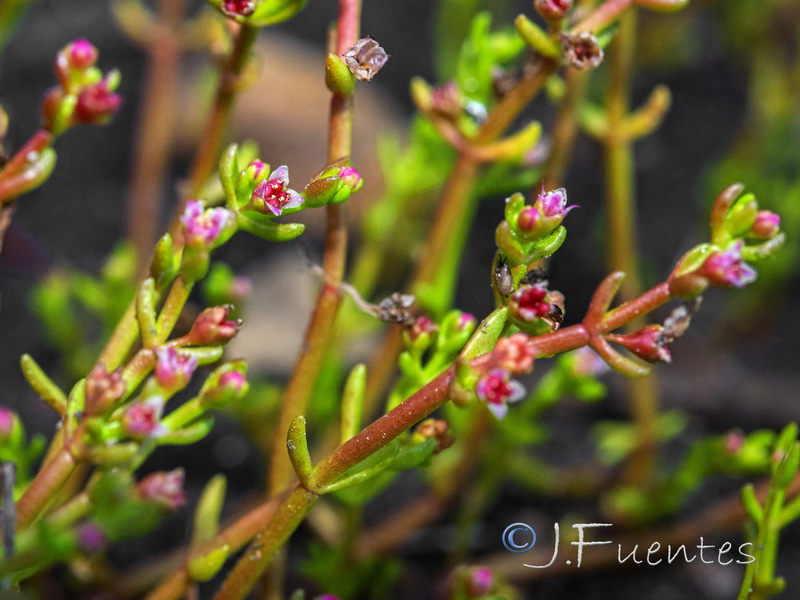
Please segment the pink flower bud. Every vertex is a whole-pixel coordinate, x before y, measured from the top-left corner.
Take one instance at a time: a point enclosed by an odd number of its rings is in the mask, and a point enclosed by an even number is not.
[[[743,242],[739,240],[724,250],[711,254],[697,272],[708,280],[709,284],[716,287],[742,287],[756,280],[757,272],[748,264],[742,261],[742,254]]]
[[[74,123],[87,124],[99,124],[106,123],[121,106],[122,100],[121,96],[113,92],[110,85],[109,74],[95,84],[85,86],[80,90],[72,119]]]
[[[465,578],[465,590],[469,598],[481,598],[491,592],[494,585],[494,577],[490,568],[482,566],[470,569]]]
[[[198,361],[197,357],[187,352],[182,352],[171,346],[163,346],[156,349],[157,360],[154,372],[156,380],[161,388],[168,393],[175,393],[187,385],[197,367]]]
[[[563,19],[566,15],[570,8],[572,3],[571,0],[535,0],[534,5],[536,10],[545,20],[552,21],[557,21]]]
[[[494,353],[501,367],[515,374],[523,374],[531,371],[533,367],[535,357],[533,348],[528,342],[528,336],[523,333],[517,333],[508,337],[500,339],[495,348]]]
[[[644,327],[635,332],[623,335],[613,334],[606,336],[609,340],[622,346],[640,358],[651,363],[660,362],[671,363],[671,352],[668,346],[670,339],[664,332],[664,327],[657,324],[652,324]]]
[[[462,312],[459,317],[457,327],[459,331],[470,330],[474,328],[477,322],[475,317],[469,313]]]
[[[213,345],[224,344],[234,337],[241,325],[241,321],[226,320],[232,307],[229,305],[207,308],[198,316],[190,331],[185,338],[190,345]]]
[[[231,17],[240,16],[245,17],[250,15],[255,11],[256,5],[255,0],[223,0],[221,7],[223,13]]]
[[[63,50],[69,67],[73,69],[82,71],[91,67],[96,63],[98,56],[98,51],[90,42],[84,39],[78,39],[70,44]]]
[[[183,489],[184,479],[184,470],[179,468],[170,472],[156,472],[147,476],[136,485],[136,492],[142,500],[158,503],[169,511],[173,511],[183,506],[188,501]]]
[[[161,414],[163,410],[164,402],[163,398],[155,396],[143,402],[138,402],[130,406],[124,414],[122,422],[125,432],[133,438],[140,438],[157,437],[166,430],[160,422]]]
[[[6,441],[12,434],[15,422],[17,417],[13,411],[4,406],[0,406],[0,441]]]
[[[548,316],[552,311],[552,305],[546,299],[548,291],[544,285],[533,285],[531,286],[521,286],[511,297],[509,303],[509,309],[514,316],[525,322],[530,322],[536,319]]]
[[[338,171],[337,175],[345,185],[352,191],[357,191],[362,186],[363,182],[361,175],[353,166],[347,166],[342,168]]]
[[[239,392],[244,389],[247,384],[244,374],[238,371],[228,371],[220,376],[219,384],[228,388],[236,392]]]
[[[186,205],[181,221],[184,226],[184,233],[186,244],[190,246],[215,247],[219,242],[224,231],[234,219],[232,212],[224,208],[215,208],[204,210],[202,204],[195,200],[190,200]]]
[[[728,454],[732,455],[737,454],[744,444],[744,436],[741,431],[730,431],[725,437],[724,442],[724,451]]]
[[[542,220],[542,215],[537,209],[531,206],[527,206],[521,210],[518,216],[518,226],[521,231],[526,232],[534,231]]]
[[[780,216],[768,210],[762,210],[757,213],[755,221],[751,227],[750,232],[754,237],[765,239],[771,239],[778,233],[780,226]]]
[[[246,177],[253,182],[258,182],[265,178],[270,165],[260,160],[253,160],[248,165],[245,170]]]
[[[269,212],[276,216],[280,216],[285,209],[295,208],[303,204],[304,200],[303,196],[294,190],[288,188],[289,180],[288,169],[285,165],[279,167],[272,172],[269,177],[258,184],[252,194],[250,202],[244,209],[250,208],[265,214]]]
[[[525,395],[525,388],[518,382],[510,378],[510,372],[502,368],[491,370],[478,381],[475,388],[477,396],[486,403],[490,411],[500,420],[507,415],[508,404],[521,400]]]

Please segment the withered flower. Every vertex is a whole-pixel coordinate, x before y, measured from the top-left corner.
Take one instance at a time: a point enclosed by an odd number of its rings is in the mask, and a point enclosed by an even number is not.
[[[561,40],[563,53],[569,64],[573,67],[579,70],[584,70],[596,68],[602,62],[604,54],[595,35],[587,30],[575,33],[569,32],[562,32],[560,36]]]
[[[358,80],[370,82],[374,76],[385,64],[389,56],[381,46],[370,36],[359,40],[346,52],[343,55],[346,65]]]

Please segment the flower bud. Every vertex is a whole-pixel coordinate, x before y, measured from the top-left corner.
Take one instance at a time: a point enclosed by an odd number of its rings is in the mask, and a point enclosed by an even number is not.
[[[158,396],[154,396],[142,402],[137,402],[131,405],[126,411],[123,417],[122,422],[124,431],[130,436],[137,439],[156,437],[166,432],[165,428],[160,422],[164,404],[164,399]]]
[[[548,291],[546,287],[542,285],[531,285],[529,286],[522,286],[510,296],[509,305],[510,313],[517,319],[524,322],[531,322],[539,318],[548,316],[552,311],[552,305],[546,300]]]
[[[4,442],[10,439],[17,419],[16,414],[5,406],[0,406],[0,442]]]
[[[467,572],[464,580],[465,590],[468,598],[482,598],[491,592],[494,586],[494,577],[490,567],[480,566],[472,568]]]
[[[190,331],[184,338],[188,344],[201,346],[225,344],[236,335],[241,325],[241,320],[226,320],[232,308],[229,304],[206,309],[197,317]]]
[[[118,84],[118,72],[112,71],[97,83],[85,86],[79,92],[72,119],[73,124],[102,124],[107,123],[120,107],[122,102],[122,97],[114,92]]]
[[[565,17],[570,8],[572,3],[571,0],[534,0],[534,6],[537,12],[547,21],[560,21]]]
[[[668,346],[669,338],[664,332],[664,327],[657,324],[650,324],[633,333],[624,335],[612,334],[605,337],[610,340],[622,346],[643,360],[653,363],[660,362],[671,363],[671,352]]]
[[[206,388],[206,385],[201,393],[201,398],[203,405],[207,407],[216,406],[242,398],[249,391],[249,385],[243,372],[237,369],[245,369],[246,365],[242,364],[239,366],[228,366],[222,367],[229,369],[219,375],[218,379],[215,383],[210,381],[211,387]],[[208,380],[215,376],[213,374]]]
[[[750,235],[762,239],[770,239],[774,237],[778,234],[780,227],[780,216],[768,210],[760,210],[757,214],[754,222],[750,229]]]
[[[184,388],[188,383],[197,367],[198,361],[197,357],[186,352],[182,352],[171,346],[163,346],[156,349],[157,360],[154,372],[156,380],[161,388],[169,394],[174,393]]]
[[[159,504],[168,511],[172,512],[183,506],[187,500],[183,487],[185,474],[184,469],[180,468],[169,472],[156,472],[147,476],[137,484],[135,490],[140,499]]]
[[[232,17],[240,16],[242,17],[246,17],[250,15],[255,11],[256,5],[255,0],[223,0],[221,7],[222,12],[226,15]]]
[[[69,67],[76,70],[85,70],[92,66],[96,63],[98,56],[98,51],[90,42],[84,39],[78,39],[65,47],[63,52]]]

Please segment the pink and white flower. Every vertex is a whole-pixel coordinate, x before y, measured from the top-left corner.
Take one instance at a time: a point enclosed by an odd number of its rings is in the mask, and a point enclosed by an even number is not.
[[[282,165],[273,171],[268,178],[258,184],[252,194],[250,204],[245,208],[252,208],[265,214],[269,211],[276,216],[280,216],[285,209],[295,208],[303,204],[304,200],[303,195],[289,188],[288,166]]]
[[[505,369],[493,369],[481,378],[476,385],[476,393],[479,398],[484,401],[491,412],[499,419],[505,418],[508,410],[508,404],[521,400],[526,394],[525,388],[518,382],[512,379],[509,371]]]

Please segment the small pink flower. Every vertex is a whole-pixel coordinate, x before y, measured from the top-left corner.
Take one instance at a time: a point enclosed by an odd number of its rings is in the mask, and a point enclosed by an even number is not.
[[[137,484],[136,489],[139,497],[143,500],[160,504],[169,511],[177,510],[186,503],[187,497],[183,489],[184,479],[184,470],[179,468],[169,472],[156,472],[147,476]]]
[[[64,50],[64,54],[69,66],[73,69],[78,70],[85,70],[91,67],[96,63],[98,56],[98,51],[90,42],[84,39],[78,39],[67,46]]]
[[[469,598],[481,598],[490,593],[494,585],[494,577],[490,568],[483,566],[471,568],[466,576],[465,585],[466,591]]]
[[[510,371],[501,368],[491,370],[479,380],[476,386],[476,392],[479,398],[487,403],[489,410],[499,419],[504,418],[507,413],[509,403],[517,402],[525,396],[525,388],[518,382],[510,378]]]
[[[174,393],[187,385],[198,364],[198,357],[186,352],[182,352],[171,346],[163,346],[156,349],[157,361],[154,371],[157,382],[162,389],[169,393]]]
[[[664,334],[664,327],[655,323],[644,327],[633,333],[621,335],[617,334],[611,334],[607,336],[609,340],[619,344],[640,358],[651,363],[660,362],[671,363],[671,352],[668,346],[670,338]]]
[[[274,170],[269,177],[257,185],[252,195],[249,207],[266,214],[267,210],[277,217],[281,215],[284,209],[296,208],[305,202],[303,196],[294,190],[288,188],[289,180],[287,166],[283,165]]]
[[[778,233],[780,226],[780,216],[768,210],[762,210],[757,213],[755,221],[750,230],[751,235],[758,238],[765,239],[771,239]]]
[[[225,208],[214,208],[205,210],[199,201],[192,200],[187,203],[181,221],[184,226],[184,233],[187,245],[214,247],[224,230],[233,219],[233,214]]]
[[[510,298],[509,307],[513,314],[518,317],[523,321],[530,322],[548,315],[552,312],[552,305],[546,300],[548,289],[543,285],[521,286]]]
[[[227,319],[231,309],[230,305],[207,308],[197,317],[190,331],[185,338],[191,345],[211,345],[224,344],[234,337],[241,325],[241,320],[232,321]]]
[[[165,432],[166,428],[159,422],[163,411],[164,401],[162,397],[154,396],[143,402],[138,402],[130,406],[125,413],[122,421],[124,429],[129,436],[136,438],[140,438],[157,437]]]
[[[573,209],[578,205],[567,206],[567,194],[565,188],[560,188],[546,193],[544,189],[532,206],[539,209],[545,218],[549,219],[558,218],[562,219]]]
[[[255,10],[256,5],[255,0],[223,0],[221,8],[224,14],[234,17],[237,16],[250,16]]]
[[[498,360],[501,367],[515,374],[520,374],[530,372],[533,367],[535,357],[533,347],[528,343],[529,339],[527,335],[523,333],[516,333],[508,337],[500,339],[496,345],[494,353]]]
[[[743,242],[739,239],[725,250],[712,253],[697,272],[706,278],[710,285],[717,287],[742,287],[756,280],[757,272],[748,264],[742,261]]]
[[[84,124],[99,124],[106,123],[121,106],[122,98],[111,89],[109,74],[97,83],[83,87],[79,92],[73,115],[73,122]]]

